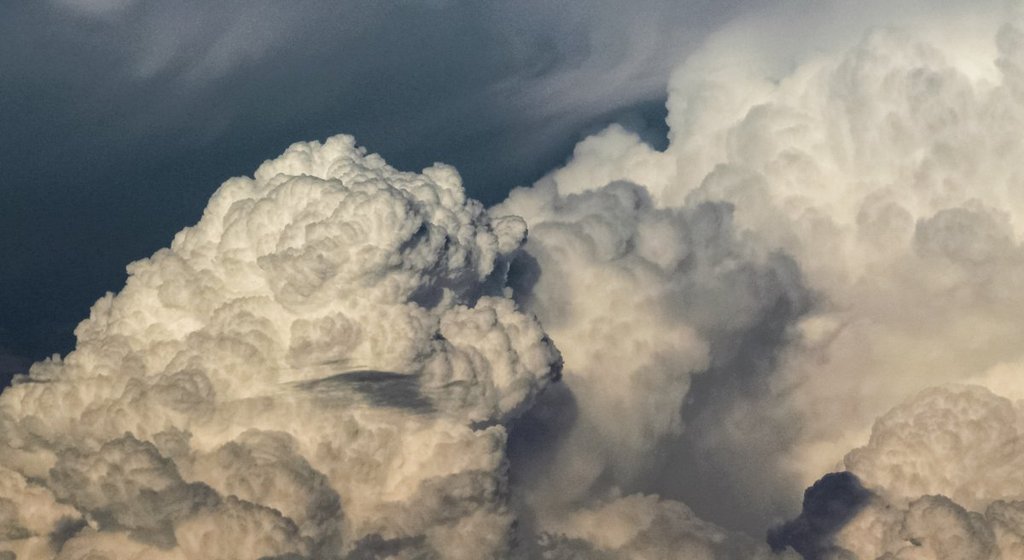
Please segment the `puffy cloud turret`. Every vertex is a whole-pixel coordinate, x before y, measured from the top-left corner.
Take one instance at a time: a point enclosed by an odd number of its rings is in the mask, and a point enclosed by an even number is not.
[[[518,415],[559,372],[560,356],[535,319],[519,311],[503,290],[508,261],[526,238],[521,218],[490,219],[478,203],[466,199],[457,172],[439,164],[419,174],[398,172],[342,135],[320,143],[296,144],[248,178],[230,179],[214,194],[199,223],[178,233],[170,247],[131,265],[124,290],[101,298],[77,330],[78,348],[65,358],[41,362],[0,397],[3,525],[0,547],[26,558],[229,558],[251,558],[288,555],[329,559],[376,546],[450,558],[478,558],[499,555],[508,545],[513,516],[506,507],[505,422]]]

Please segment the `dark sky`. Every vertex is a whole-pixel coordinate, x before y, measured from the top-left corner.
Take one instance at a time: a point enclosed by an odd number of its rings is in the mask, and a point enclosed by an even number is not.
[[[738,6],[739,0],[611,2],[368,1],[362,2],[56,0],[20,2],[0,1],[0,303],[0,382],[37,359],[74,348],[73,329],[98,297],[123,285],[125,265],[167,245],[175,232],[196,221],[210,194],[225,178],[250,172],[293,142],[347,133],[400,169],[418,170],[438,160],[453,164],[462,172],[469,194],[489,204],[500,201],[511,187],[531,182],[566,159],[578,138],[611,122],[623,122],[657,140],[664,137],[665,85],[671,67]]]

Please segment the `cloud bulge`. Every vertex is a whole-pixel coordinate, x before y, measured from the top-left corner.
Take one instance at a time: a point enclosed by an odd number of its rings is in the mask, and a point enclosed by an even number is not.
[[[565,164],[489,209],[467,197],[457,171],[439,164],[417,173],[399,172],[346,136],[295,145],[248,177],[229,180],[213,195],[198,224],[177,234],[170,247],[130,266],[126,288],[99,300],[76,331],[78,346],[68,357],[38,363],[1,396],[0,548],[23,558],[482,558],[1012,558],[1021,551],[1020,363],[1021,186],[1024,36],[1016,11],[992,4],[853,8],[796,4],[758,10],[726,27],[677,67],[669,84],[669,146],[658,151],[630,130],[614,125],[581,141]]]

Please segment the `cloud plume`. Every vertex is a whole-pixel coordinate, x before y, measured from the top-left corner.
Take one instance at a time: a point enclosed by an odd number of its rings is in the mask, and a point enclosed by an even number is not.
[[[687,330],[665,345],[646,335],[653,346],[643,356],[705,344],[711,357],[690,359],[693,387],[663,383],[646,392],[638,382],[626,399],[636,399],[629,413],[609,414],[600,441],[624,426],[658,414],[653,402],[668,399],[690,424],[662,452],[638,459],[645,466],[665,460],[669,466],[627,486],[630,491],[650,489],[682,498],[724,523],[740,523],[752,531],[774,516],[792,515],[798,490],[839,465],[845,453],[865,440],[874,417],[924,388],[950,382],[978,383],[1016,397],[1020,300],[1011,286],[1018,273],[1021,207],[1017,190],[1020,155],[1019,29],[1013,12],[988,4],[974,6],[965,29],[942,35],[964,8],[950,5],[930,13],[911,7],[892,16],[894,27],[873,27],[886,13],[867,10],[843,21],[873,24],[859,32],[776,41],[770,32],[794,24],[783,16],[743,20],[723,31],[678,69],[669,91],[670,146],[657,152],[632,133],[613,127],[583,141],[569,162],[528,191],[514,193],[509,202],[531,225],[530,246],[544,246],[545,220],[564,221],[561,198],[595,196],[612,183],[638,184],[656,212],[685,214],[713,204],[728,209],[729,226],[712,237],[719,242],[727,235],[755,248],[727,256],[728,267],[712,266],[706,295],[669,297],[671,303],[700,302],[675,313],[640,312],[645,325],[667,316],[668,326]],[[534,309],[557,341],[591,337],[592,321],[569,324],[565,333],[544,316],[584,291],[556,287],[565,273],[545,283],[542,265]],[[566,384],[577,397],[588,391],[573,370],[577,360],[567,359]],[[812,22],[844,11],[830,5],[795,18]],[[769,270],[730,285],[730,270],[754,271],[770,262]],[[669,263],[678,244],[662,240],[655,244]],[[660,293],[658,282],[640,280],[650,288],[630,290],[648,296]],[[767,325],[773,335],[757,334],[762,346],[748,344],[751,334]],[[622,367],[610,364],[600,383],[620,374]],[[688,472],[726,482],[708,487]],[[640,235],[623,246],[644,251]],[[580,411],[596,399],[584,397],[575,404]],[[617,331],[626,342],[635,328]],[[592,309],[610,298],[587,300]],[[729,324],[703,323],[702,316]],[[757,512],[745,521],[743,509]],[[621,263],[601,266],[610,272]]]
[[[497,556],[506,548],[513,518],[505,503],[504,422],[517,415],[558,372],[561,358],[534,318],[521,313],[501,291],[508,258],[522,242],[526,227],[520,219],[490,220],[477,203],[465,199],[455,170],[439,165],[419,174],[399,173],[342,135],[323,143],[297,144],[249,178],[231,179],[215,194],[199,223],[179,233],[171,247],[131,265],[129,282],[119,294],[103,297],[77,331],[78,348],[64,359],[39,363],[0,399],[5,490],[4,545],[21,558],[53,557],[250,558],[288,555],[330,559],[385,548],[464,559]],[[405,398],[392,389],[406,379]]]
[[[949,22],[966,14],[961,6],[912,4],[888,11],[871,2],[855,10],[825,2],[811,11],[793,5],[752,13],[720,31],[678,67],[669,86],[669,145],[660,151],[623,126],[612,126],[581,141],[566,164],[489,209],[466,197],[457,171],[439,163],[417,174],[397,171],[344,136],[294,145],[254,173],[222,184],[197,224],[180,232],[169,248],[131,265],[125,289],[100,299],[76,331],[78,346],[68,357],[40,362],[0,397],[0,549],[21,558],[325,558],[870,559],[1013,558],[1024,552],[1021,339],[1024,208],[1020,162],[1024,160],[1024,30],[1015,11],[980,2],[955,32]],[[780,40],[780,32],[817,22],[813,32]]]

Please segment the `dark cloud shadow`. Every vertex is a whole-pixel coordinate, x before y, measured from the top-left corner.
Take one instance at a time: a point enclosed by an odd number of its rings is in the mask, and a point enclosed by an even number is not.
[[[542,273],[539,263],[534,256],[525,251],[519,251],[510,263],[507,275],[507,284],[513,291],[513,298],[521,308],[528,309],[533,299],[532,295],[535,287]]]
[[[419,376],[392,372],[373,370],[361,370],[341,373],[320,379],[298,383],[296,387],[302,391],[325,397],[329,397],[341,394],[357,393],[374,406],[397,408],[420,414],[435,412],[433,402],[423,393]]]
[[[775,456],[789,444],[796,432],[790,420],[764,404],[773,398],[773,379],[779,359],[790,340],[790,327],[813,306],[813,296],[805,286],[798,265],[786,255],[775,255],[773,266],[761,279],[761,308],[754,322],[737,331],[736,325],[728,325],[728,303],[699,293],[689,295],[689,301],[708,301],[712,312],[684,309],[677,312],[702,322],[701,331],[710,333],[711,364],[708,370],[696,375],[681,409],[684,431],[677,439],[664,445],[667,451],[659,470],[646,489],[687,503],[700,517],[734,530],[758,534],[766,529],[765,522],[791,514],[796,505],[788,502],[801,488],[791,486],[785,473],[775,472],[769,462],[754,459]],[[730,282],[730,278],[722,277],[720,283]]]
[[[568,434],[578,417],[578,407],[576,399],[571,390],[564,382],[550,384],[538,398],[534,406],[521,417],[512,421],[509,427],[508,453],[514,467],[511,474],[514,483],[516,479],[528,480],[537,479],[536,474],[527,474],[531,470],[541,468],[546,463],[545,458],[558,451],[562,439]]]
[[[525,553],[532,551],[538,537],[535,515],[525,503],[525,496],[528,492],[531,481],[543,480],[550,474],[556,454],[578,418],[578,403],[570,388],[564,382],[557,382],[548,386],[538,399],[535,405],[521,417],[513,420],[508,427],[509,433],[507,447],[509,462],[509,482],[512,490],[511,500],[517,504],[517,521],[516,530],[517,538]],[[539,551],[534,551],[526,557],[539,557]]]
[[[392,538],[386,538],[378,534],[371,534],[357,541],[353,550],[346,556],[344,560],[373,560],[400,557],[409,557],[429,559],[437,555],[427,547],[425,537],[421,535],[415,536]]]
[[[769,531],[767,541],[774,552],[779,552],[790,546],[806,560],[817,560],[830,557],[829,553],[834,551],[833,537],[869,503],[873,494],[862,486],[858,478],[850,472],[844,471],[827,474],[805,491],[802,511],[798,517]]]
[[[62,517],[56,523],[53,530],[49,536],[48,542],[52,548],[59,551],[65,543],[79,533],[80,531],[88,526],[87,522],[82,518],[77,519],[70,517]]]

